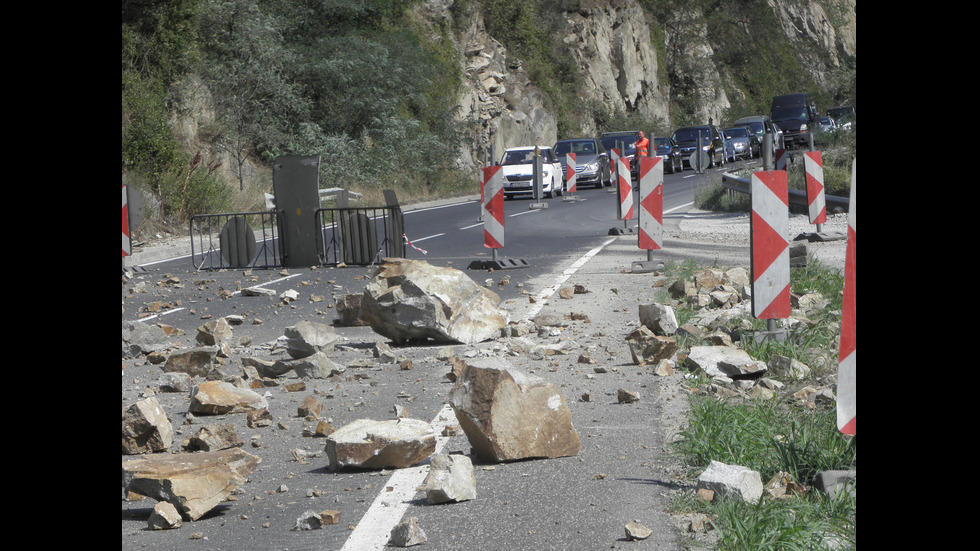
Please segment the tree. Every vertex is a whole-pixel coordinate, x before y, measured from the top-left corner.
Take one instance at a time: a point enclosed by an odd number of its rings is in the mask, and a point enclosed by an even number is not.
[[[240,190],[244,189],[244,164],[256,154],[280,148],[290,141],[290,134],[306,116],[307,102],[286,76],[286,68],[291,61],[289,50],[284,46],[278,18],[264,12],[257,0],[208,0],[202,24],[202,34],[207,37],[207,56],[204,61],[204,77],[212,94],[222,128],[219,143],[236,161]]]

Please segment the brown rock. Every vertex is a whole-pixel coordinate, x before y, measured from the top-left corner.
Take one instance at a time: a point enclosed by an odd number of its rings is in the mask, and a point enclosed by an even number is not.
[[[329,468],[333,471],[349,467],[370,469],[375,468],[402,468],[414,465],[428,458],[435,450],[435,434],[430,424],[420,420],[403,418],[389,421],[376,421],[368,419],[358,419],[331,433],[327,438],[325,450],[329,460]]]
[[[515,369],[502,359],[486,359],[467,363],[450,393],[449,400],[461,427],[478,457],[488,461],[507,461],[530,458],[551,458],[576,455],[581,447],[578,433],[572,425],[570,412],[564,399],[553,385],[540,378]]]
[[[122,454],[137,454],[157,452],[169,449],[173,441],[173,431],[171,423],[155,397],[149,397],[131,406],[122,412]]]
[[[193,521],[198,519],[224,500],[237,488],[244,484],[247,476],[262,460],[238,448],[232,448],[215,452],[200,452],[149,456],[122,463],[122,485],[126,490],[171,503],[186,518]]]
[[[262,396],[251,390],[238,388],[226,382],[220,381],[207,381],[199,385],[192,391],[189,412],[196,414],[210,414],[214,415],[234,413],[243,413],[253,410],[268,408],[268,403]]]

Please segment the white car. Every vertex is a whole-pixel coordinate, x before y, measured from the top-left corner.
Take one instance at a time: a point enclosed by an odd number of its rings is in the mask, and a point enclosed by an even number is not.
[[[537,149],[542,159],[542,192],[545,197],[561,196],[563,192],[563,182],[562,165],[550,146],[528,146],[512,148],[506,150],[501,161],[505,199],[510,199],[517,195],[526,194],[533,194],[533,175],[535,150]]]

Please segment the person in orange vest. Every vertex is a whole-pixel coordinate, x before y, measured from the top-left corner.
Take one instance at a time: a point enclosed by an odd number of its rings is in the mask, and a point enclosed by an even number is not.
[[[646,138],[644,133],[642,130],[638,132],[638,139],[636,143],[636,156],[649,156],[649,148],[650,142],[648,138]]]

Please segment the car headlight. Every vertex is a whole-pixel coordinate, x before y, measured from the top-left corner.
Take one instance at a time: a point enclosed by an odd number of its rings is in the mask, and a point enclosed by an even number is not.
[[[596,161],[594,161],[590,163],[585,167],[590,171],[597,171],[599,168],[599,163]]]
[[[808,125],[806,124],[801,124],[800,129],[801,132],[806,132],[808,129]]]

